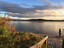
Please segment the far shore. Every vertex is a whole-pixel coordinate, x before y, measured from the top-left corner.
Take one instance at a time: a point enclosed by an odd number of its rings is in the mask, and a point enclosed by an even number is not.
[[[11,20],[12,21],[45,21],[56,22],[64,22],[64,20],[52,20],[40,19],[31,19],[27,20],[15,19],[8,19],[7,21]]]
[[[55,22],[64,22],[64,20],[41,20],[44,21]],[[41,21],[39,20],[10,20],[13,21]]]

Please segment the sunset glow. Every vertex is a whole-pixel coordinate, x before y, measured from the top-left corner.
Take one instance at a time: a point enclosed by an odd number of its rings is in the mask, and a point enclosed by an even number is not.
[[[12,18],[12,19],[24,19],[25,20],[25,19],[36,19],[37,18],[38,19],[38,18],[44,18],[45,16],[46,18],[51,18],[52,19],[55,18],[55,19],[59,19],[60,20],[59,16],[61,16],[61,19],[63,19],[64,18],[64,4],[63,4],[64,2],[63,1],[58,1],[56,2],[56,0],[53,1],[53,0],[51,1],[50,0],[38,0],[36,1],[36,0],[32,0],[32,1],[28,0],[26,1],[26,0],[20,0],[20,1],[16,0],[16,2],[15,1],[3,0],[0,1],[0,13],[2,13],[5,12],[8,13],[9,16],[11,14],[11,16],[8,17]],[[1,14],[1,15],[4,16]],[[20,1],[22,1],[20,2]],[[27,1],[29,1],[27,2]],[[51,16],[53,16],[51,17]],[[29,3],[28,2],[29,2]],[[35,3],[34,3],[35,2]]]

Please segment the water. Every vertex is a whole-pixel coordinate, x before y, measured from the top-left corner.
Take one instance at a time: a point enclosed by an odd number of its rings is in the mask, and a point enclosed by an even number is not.
[[[30,32],[43,34],[49,34],[58,35],[59,31],[59,29],[60,27],[63,31],[64,27],[64,22],[51,22],[47,21],[49,22],[41,21],[14,21],[10,22],[10,25],[14,26],[14,24],[17,31]],[[63,32],[62,30],[62,34],[64,34]]]

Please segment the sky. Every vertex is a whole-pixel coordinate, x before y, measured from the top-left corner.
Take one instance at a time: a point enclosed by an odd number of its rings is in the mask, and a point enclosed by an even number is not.
[[[7,13],[10,17],[11,18],[15,19],[13,18],[18,19],[27,19],[25,18],[30,19],[28,18],[32,19],[31,18],[33,19],[36,18],[40,18],[47,17],[45,18],[50,17],[64,17],[64,0],[0,0],[0,14],[3,13]]]

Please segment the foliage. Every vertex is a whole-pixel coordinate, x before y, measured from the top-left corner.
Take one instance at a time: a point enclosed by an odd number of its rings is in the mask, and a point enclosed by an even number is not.
[[[0,18],[0,48],[29,48],[31,46],[35,44],[41,40],[41,38],[36,35],[35,34],[26,32],[27,33],[23,32],[17,32],[15,29],[15,25],[12,29],[12,26],[9,25],[9,21],[7,21],[4,19]],[[4,35],[4,36],[3,37],[3,35]]]

